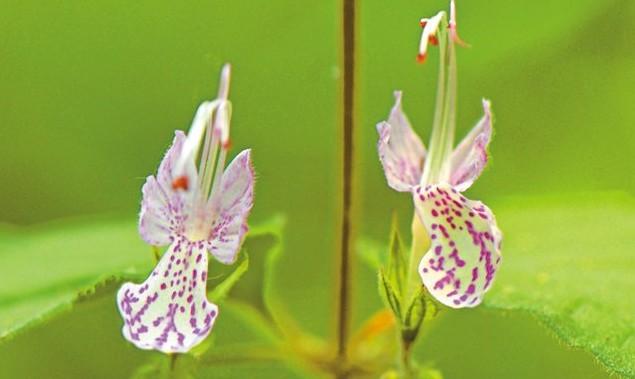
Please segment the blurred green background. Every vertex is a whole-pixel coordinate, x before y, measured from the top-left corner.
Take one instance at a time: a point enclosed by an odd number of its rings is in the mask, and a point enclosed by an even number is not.
[[[234,106],[232,137],[236,151],[251,146],[258,177],[252,224],[281,211],[288,216],[285,258],[279,270],[280,296],[295,316],[312,332],[326,336],[333,332],[332,306],[339,195],[339,3],[331,0],[139,2],[26,1],[0,0],[0,222],[21,226],[87,215],[133,219],[139,211],[140,189],[145,177],[154,172],[176,129],[187,129],[198,103],[215,95],[218,70],[226,60],[233,64],[231,96]],[[463,136],[480,116],[480,98],[491,98],[495,115],[495,131],[489,168],[467,195],[482,200],[495,211],[498,200],[511,195],[597,191],[635,191],[635,111],[632,92],[635,87],[635,3],[627,0],[587,0],[552,2],[490,0],[486,2],[458,1],[459,34],[473,46],[459,51],[458,136]],[[433,111],[437,66],[435,53],[424,67],[415,64],[420,19],[448,6],[446,1],[403,0],[397,1],[359,0],[357,195],[357,233],[386,239],[392,212],[397,209],[405,232],[412,212],[409,197],[388,189],[376,156],[374,124],[386,118],[395,88],[404,90],[404,107],[418,132],[427,140]],[[436,361],[448,378],[609,378],[588,354],[565,349],[530,318],[517,315],[500,316],[481,310],[454,312],[437,322],[420,349],[420,359]],[[119,334],[120,322],[113,299],[106,297],[79,306],[77,310],[0,346],[2,377],[123,377],[151,354],[132,349]],[[358,323],[379,306],[374,273],[358,266]],[[273,367],[262,377],[295,377]],[[241,377],[236,371],[219,369],[218,377]],[[457,352],[466,364],[454,364]],[[216,327],[219,340],[226,332]]]

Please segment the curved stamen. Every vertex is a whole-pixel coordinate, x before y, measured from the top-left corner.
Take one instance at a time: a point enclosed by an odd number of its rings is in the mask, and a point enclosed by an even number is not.
[[[429,19],[421,19],[420,23],[423,28],[422,35],[420,42],[418,57],[417,58],[419,63],[424,63],[427,56],[427,52],[428,44],[436,45],[438,42],[436,35],[441,21],[445,16],[445,11],[441,11]]]
[[[227,99],[229,92],[231,66],[227,64],[222,68],[217,99],[210,102],[204,102],[198,109],[189,132],[181,155],[176,165],[172,186],[173,190],[192,191],[188,202],[191,212],[191,216],[188,220],[186,229],[189,236],[195,240],[206,237],[207,232],[204,227],[215,217],[214,210],[209,204],[214,203],[216,197],[213,193],[218,192],[220,180],[223,174],[227,150],[230,146],[229,137],[231,113],[231,103]],[[187,172],[189,167],[194,167],[198,159],[199,163],[198,174],[194,172]],[[198,156],[202,146],[202,154]]]
[[[222,129],[220,135],[221,139],[220,150],[216,165],[216,169],[208,200],[206,206],[209,216],[213,219],[216,215],[220,184],[224,171],[226,159],[226,154],[230,147],[229,138],[229,134],[231,115],[232,110],[231,105],[227,100],[218,110],[216,119]],[[225,139],[223,139],[223,135],[227,135]]]
[[[211,118],[211,117],[220,104],[219,100],[202,103],[198,108],[180,156],[175,166],[174,173],[173,189],[189,190],[181,183],[191,183],[193,172],[186,172],[189,165],[193,165],[200,149],[202,139]]]

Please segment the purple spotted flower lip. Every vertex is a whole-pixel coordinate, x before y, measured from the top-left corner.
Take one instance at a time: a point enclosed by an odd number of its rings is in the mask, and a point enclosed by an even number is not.
[[[429,43],[440,47],[440,69],[436,108],[429,152],[425,149],[423,144],[412,128],[401,107],[401,92],[395,92],[396,102],[391,111],[388,120],[377,125],[379,135],[378,152],[389,186],[399,192],[412,192],[416,213],[424,229],[421,233],[430,237],[430,248],[423,256],[418,269],[423,283],[431,294],[441,303],[456,308],[476,306],[481,302],[484,294],[491,286],[501,261],[501,248],[502,234],[490,209],[481,202],[467,199],[462,193],[469,188],[480,175],[486,165],[488,157],[486,149],[490,140],[492,129],[492,119],[489,101],[483,100],[484,115],[467,136],[454,148],[456,93],[456,66],[455,43],[461,43],[456,32],[456,18],[452,1],[449,23],[444,12],[440,12],[430,19],[422,19],[423,33],[418,60],[426,56]]]
[[[222,71],[218,99],[200,104],[187,137],[182,131],[177,131],[173,142],[160,165],[157,176],[149,176],[143,187],[143,198],[139,224],[140,235],[151,246],[170,246],[146,281],[140,284],[126,283],[119,290],[117,300],[120,312],[124,320],[123,336],[141,349],[152,349],[167,353],[183,353],[200,343],[209,333],[218,315],[218,307],[207,300],[206,287],[208,264],[208,253],[221,262],[227,264],[233,263],[247,230],[246,219],[252,207],[254,179],[249,150],[241,151],[225,169],[226,157],[229,146],[229,130],[231,114],[231,104],[227,99],[230,74],[230,68],[227,64]]]

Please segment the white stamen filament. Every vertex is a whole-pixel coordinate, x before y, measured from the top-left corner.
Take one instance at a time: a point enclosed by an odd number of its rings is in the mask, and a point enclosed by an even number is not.
[[[205,199],[200,199],[201,203],[207,201],[207,197],[211,198],[210,189],[213,193],[212,179],[214,175],[214,167],[216,163],[220,137],[221,155],[225,155],[223,146],[227,145],[229,138],[229,130],[231,115],[231,104],[228,100],[231,65],[225,64],[222,70],[217,99],[220,103],[213,116],[213,122],[208,126],[204,145],[204,149],[199,167],[199,187]],[[217,171],[216,177],[222,176],[224,167],[224,156],[222,157],[223,164]]]
[[[178,177],[183,175],[187,175],[186,170],[187,166],[195,160],[199,152],[201,143],[200,142],[211,118],[211,117],[220,104],[220,100],[214,100],[214,101],[202,103],[198,108],[184,144],[181,154],[174,169],[174,176]]]
[[[449,23],[451,28],[455,28],[456,26],[456,13],[455,2],[456,1],[452,0],[450,2],[450,19]]]
[[[454,140],[455,123],[457,68],[454,40],[448,36],[446,16],[444,12],[439,12],[443,15],[438,29],[440,58],[438,87],[437,92],[437,100],[435,108],[435,115],[430,143],[430,150],[426,160],[421,181],[422,186],[449,180],[450,170],[450,161]]]
[[[212,183],[209,197],[206,206],[207,212],[213,219],[216,215],[218,203],[219,189],[225,166],[227,152],[229,148],[229,130],[232,110],[230,102],[226,101],[218,110],[215,120],[219,125],[226,125],[221,129],[220,138],[221,136],[220,151],[218,154],[218,159],[216,165],[216,174]]]
[[[229,139],[229,130],[231,114],[231,104],[227,99],[229,91],[230,75],[230,65],[226,64],[222,69],[217,99],[220,103],[214,114],[210,115],[211,123],[208,127],[204,144],[204,149],[199,167],[199,187],[205,199],[201,199],[201,203],[205,202],[210,195],[210,190],[213,190],[212,179],[214,176],[214,168],[218,154],[219,142],[221,146],[221,154],[224,154],[223,150]],[[224,166],[216,170],[217,176],[221,176],[224,168]]]
[[[197,180],[193,185],[189,199],[188,211],[189,215],[185,233],[190,240],[194,241],[207,238],[210,231],[210,224],[216,216],[216,204],[221,180],[224,170],[226,154],[229,146],[229,130],[231,115],[231,104],[227,98],[229,91],[230,67],[228,64],[223,67],[217,99],[211,102],[205,102],[199,108],[190,129],[175,171],[175,180],[181,176],[190,180],[186,167],[195,165],[202,145],[202,152],[200,156]]]
[[[200,191],[200,196],[206,196],[209,194],[210,184],[214,173],[213,166],[214,168],[218,147],[218,133],[214,132],[213,124],[207,126],[206,134],[204,144],[204,148],[199,165],[199,173],[197,187]],[[218,111],[217,107],[216,114]]]
[[[451,170],[451,155],[453,150],[456,119],[456,106],[457,76],[456,53],[455,45],[453,39],[448,37],[448,63],[448,73],[444,114],[444,126],[442,134],[443,138],[441,144],[441,150],[440,157],[441,165],[439,169],[438,181],[449,181]]]

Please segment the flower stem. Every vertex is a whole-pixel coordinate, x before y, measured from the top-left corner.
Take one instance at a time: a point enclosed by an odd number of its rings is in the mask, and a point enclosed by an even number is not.
[[[351,284],[352,274],[351,249],[352,231],[353,162],[354,156],[354,129],[355,121],[354,116],[355,100],[354,96],[355,78],[355,70],[356,0],[342,0],[343,46],[343,111],[342,115],[343,133],[343,188],[340,250],[338,256],[339,271],[338,286],[337,325],[337,358],[340,363],[340,367],[345,368],[336,376],[339,378],[346,378],[347,354],[347,348],[350,331]]]
[[[176,364],[178,358],[178,354],[171,354],[170,357],[170,372],[173,373],[175,372]]]
[[[188,368],[186,365],[176,364],[179,360],[179,353],[174,353],[168,355],[169,362],[167,370],[167,375],[162,376],[162,378],[169,379],[184,379],[190,377]]]
[[[402,368],[406,376],[406,377],[410,377],[411,369],[411,349],[412,345],[410,342],[404,341],[402,339],[402,356],[401,354],[402,362]]]

